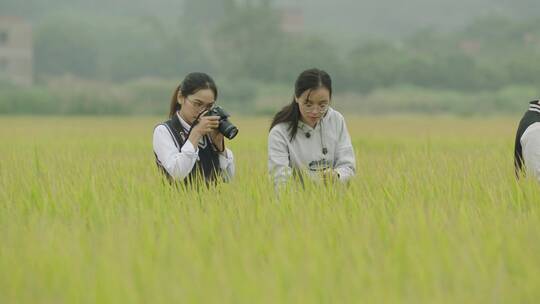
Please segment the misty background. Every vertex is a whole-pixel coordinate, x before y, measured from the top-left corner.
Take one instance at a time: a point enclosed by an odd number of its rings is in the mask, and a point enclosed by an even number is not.
[[[171,94],[186,74],[193,71],[208,72],[216,81],[220,94],[218,102],[233,113],[269,115],[291,101],[295,77],[305,68],[318,67],[330,72],[334,82],[334,105],[340,110],[355,114],[446,113],[461,115],[514,114],[524,112],[528,101],[540,95],[540,0],[424,0],[396,1],[387,0],[283,1],[136,0],[105,1],[59,0],[0,0],[0,114],[149,114],[166,115]]]

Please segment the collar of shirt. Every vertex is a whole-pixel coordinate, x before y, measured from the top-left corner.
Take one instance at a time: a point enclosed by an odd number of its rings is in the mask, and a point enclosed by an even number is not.
[[[183,128],[188,132],[190,131],[191,127],[181,116],[179,113],[179,111],[177,111],[176,114],[179,119],[181,123]]]

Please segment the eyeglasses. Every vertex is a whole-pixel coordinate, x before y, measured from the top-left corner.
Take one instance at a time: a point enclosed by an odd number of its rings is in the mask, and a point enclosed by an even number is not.
[[[305,111],[311,113],[321,113],[321,114],[325,113],[328,109],[329,108],[329,104],[327,103],[316,105],[312,103],[302,103],[303,106]]]
[[[189,101],[192,105],[194,107],[199,111],[209,110],[214,104],[214,102],[208,103],[210,104],[205,104],[200,101],[196,100],[194,101],[190,99],[190,98],[186,96],[185,99]]]

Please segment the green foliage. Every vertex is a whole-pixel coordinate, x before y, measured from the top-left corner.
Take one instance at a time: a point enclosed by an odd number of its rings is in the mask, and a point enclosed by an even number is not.
[[[23,89],[16,87],[5,87],[0,94],[0,114],[57,114],[64,115],[77,114],[81,115],[122,114],[135,114],[139,113],[156,114],[162,112],[166,107],[168,91],[172,91],[173,86],[160,85],[158,90],[155,85],[148,85],[141,81],[137,83],[130,83],[120,87],[107,85],[102,83],[96,83],[82,82],[70,79],[63,79],[48,87],[39,86]],[[164,98],[158,107],[156,105],[156,98]]]
[[[98,63],[98,55],[97,38],[96,33],[90,31],[89,27],[82,23],[76,18],[64,16],[54,16],[44,21],[37,30],[35,36],[35,67],[37,76],[55,76],[67,74],[91,78],[99,76],[97,73]]]
[[[152,128],[164,117],[146,118],[24,118],[2,117],[0,123],[0,157],[0,303],[442,303],[536,303],[540,295],[538,270],[540,265],[540,187],[532,180],[515,181],[512,166],[512,146],[517,118],[477,119],[459,119],[448,117],[427,117],[357,118],[347,115],[347,123],[357,155],[357,175],[347,187],[328,187],[309,183],[277,198],[267,177],[266,140],[269,119],[235,119],[240,131],[238,137],[226,144],[235,153],[236,176],[233,182],[197,192],[178,191],[167,186],[154,164],[151,145]]]
[[[47,88],[39,87],[35,87],[23,90],[16,87],[11,87],[3,86],[0,95],[0,114],[27,114],[32,113],[51,114],[59,112],[58,106],[58,102]]]
[[[255,107],[254,101],[259,94],[259,90],[260,84],[252,80],[248,79],[224,78],[223,80],[215,80],[219,82],[218,86],[219,94],[219,103],[229,110],[237,111],[243,113],[252,113]]]
[[[60,10],[35,23],[35,74],[39,85],[24,93],[13,88],[0,93],[1,113],[26,113],[33,109],[38,113],[129,113],[159,113],[171,90],[170,83],[178,83],[188,72],[199,71],[210,73],[218,81],[223,101],[242,112],[268,112],[281,106],[274,101],[265,105],[261,103],[283,93],[262,96],[267,88],[291,86],[300,71],[313,67],[323,68],[331,74],[337,94],[367,97],[371,101],[382,92],[393,100],[393,94],[404,87],[412,87],[411,94],[422,96],[427,92],[431,99],[415,106],[404,99],[398,108],[408,108],[412,112],[430,112],[434,109],[444,109],[453,113],[478,113],[481,106],[500,106],[500,112],[522,111],[518,104],[537,97],[540,71],[540,32],[537,19],[516,20],[501,16],[485,16],[452,32],[439,32],[431,28],[421,30],[398,42],[379,39],[361,40],[356,44],[335,42],[330,35],[283,32],[281,25],[281,15],[271,1],[221,1],[186,1],[181,14],[174,18],[157,18],[150,14],[139,16],[84,15],[73,9]],[[48,91],[51,82],[67,76],[79,79],[84,83],[100,83],[91,88],[83,83],[81,90],[91,90],[79,96],[72,95],[68,86]],[[522,93],[511,90],[516,99],[500,104],[494,102],[501,91],[518,87],[527,89]],[[160,79],[163,93],[143,85],[139,88],[133,85],[149,78]],[[467,105],[457,106],[460,102],[442,105],[448,94],[468,100]],[[365,108],[357,107],[353,111],[384,108],[370,105]],[[43,101],[35,101],[38,90]],[[134,91],[146,97],[132,96]]]
[[[121,114],[125,115],[144,114],[165,115],[173,90],[178,83],[175,79],[171,80],[155,79],[150,78],[127,82],[121,85],[113,85],[106,83],[97,83],[67,78],[57,80],[46,87],[38,86],[22,89],[15,86],[3,86],[0,92],[0,114]],[[346,93],[340,90],[333,97],[334,106],[350,113],[379,114],[390,113],[444,113],[460,115],[475,115],[521,113],[527,108],[527,102],[540,95],[540,90],[534,86],[508,86],[495,90],[464,92],[455,90],[435,89],[405,85],[372,90],[369,94]],[[250,79],[216,78],[219,92],[218,102],[229,111],[240,114],[259,114],[272,115],[279,109],[290,102],[293,91],[293,85],[271,85]]]
[[[266,81],[276,81],[276,70],[280,65],[280,55],[285,42],[285,37],[279,28],[278,17],[275,12],[265,7],[247,7],[238,7],[218,25],[212,37],[214,55],[217,59],[216,62],[220,72],[224,75],[235,78],[242,77],[252,77]]]
[[[540,95],[539,88],[527,86],[509,86],[496,90],[473,92],[463,92],[452,90],[429,89],[411,86],[400,86],[390,88],[373,90],[370,94],[359,95],[355,94],[346,94],[335,96],[335,106],[347,112],[368,114],[403,113],[412,113],[451,114],[462,116],[475,116],[498,115],[508,113],[521,113],[526,110],[529,101]]]
[[[463,91],[477,91],[497,89],[511,85],[537,85],[540,71],[540,32],[537,28],[537,20],[518,21],[496,16],[481,18],[459,31],[451,33],[439,33],[432,30],[422,30],[399,43],[377,40],[364,41],[349,51],[329,43],[328,37],[286,33],[281,30],[279,12],[269,5],[258,3],[247,5],[221,3],[223,9],[215,16],[207,10],[217,4],[213,3],[187,1],[184,17],[179,20],[178,26],[171,27],[155,17],[135,18],[116,18],[113,23],[104,19],[96,22],[91,19],[59,14],[40,23],[36,32],[36,72],[39,80],[65,74],[119,82],[146,76],[165,77],[180,77],[191,71],[205,71],[224,78],[249,79],[262,82],[289,84],[301,70],[315,66],[323,67],[332,73],[341,90],[364,93],[380,88],[404,85]]]

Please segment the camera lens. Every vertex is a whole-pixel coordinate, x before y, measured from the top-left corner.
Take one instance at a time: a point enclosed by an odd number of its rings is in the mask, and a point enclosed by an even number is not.
[[[238,133],[238,128],[231,123],[227,120],[222,120],[219,125],[219,130],[223,135],[229,139],[233,139]]]

